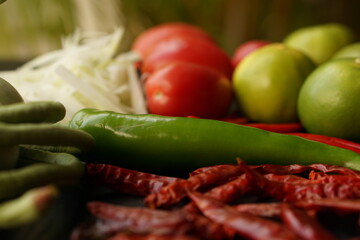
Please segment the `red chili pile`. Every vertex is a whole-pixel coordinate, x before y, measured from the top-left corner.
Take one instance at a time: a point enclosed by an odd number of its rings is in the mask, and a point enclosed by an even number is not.
[[[89,201],[86,207],[92,218],[76,227],[72,234],[71,240],[96,240],[105,239],[109,240],[132,239],[268,239],[328,239],[345,239],[350,240],[360,239],[360,172],[332,165],[316,164],[305,166],[296,164],[284,166],[274,165],[265,165],[249,166],[239,159],[238,164],[210,166],[195,170],[186,178],[163,176],[131,170],[104,164],[87,163],[87,180],[90,184],[105,187],[125,196],[139,196],[144,198],[145,206],[131,207],[103,201]]]

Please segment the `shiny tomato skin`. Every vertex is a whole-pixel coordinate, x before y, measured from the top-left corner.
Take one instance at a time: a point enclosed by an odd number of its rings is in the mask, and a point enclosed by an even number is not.
[[[194,116],[204,118],[217,118],[222,117],[227,113],[232,101],[233,95],[231,83],[224,75],[210,68],[195,64],[179,62],[174,62],[160,68],[149,76],[145,83],[145,91],[147,99],[149,113],[170,116]]]
[[[172,36],[179,36],[179,37],[183,36],[196,38],[211,42],[211,43],[215,43],[215,40],[205,31],[199,27],[191,24],[180,22],[169,22],[167,23],[160,24],[146,30],[137,37],[134,42],[131,48],[133,51],[138,52],[141,56],[145,57],[147,52],[153,45],[158,43],[163,39]]]
[[[164,65],[174,61],[186,62],[193,63],[209,67],[222,73],[229,79],[231,79],[233,68],[230,57],[218,46],[203,40],[184,36],[180,37],[175,36],[164,39],[154,46],[149,50],[148,54],[143,60],[143,65],[142,72],[151,73]]]
[[[271,43],[270,41],[262,40],[251,40],[239,45],[235,50],[231,60],[234,67],[234,68],[241,62],[243,58],[249,54],[257,49],[258,49]]]

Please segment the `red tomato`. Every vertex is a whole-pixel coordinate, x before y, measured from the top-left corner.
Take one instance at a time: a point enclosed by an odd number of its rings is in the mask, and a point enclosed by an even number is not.
[[[210,68],[195,64],[180,62],[174,62],[164,66],[149,76],[145,83],[145,89],[149,112],[155,114],[170,116],[189,116],[191,115],[204,118],[216,118],[223,117],[227,112],[231,104],[233,96],[231,82],[221,73]]]
[[[271,43],[271,42],[263,40],[252,40],[247,42],[246,42],[238,46],[234,52],[232,59],[232,63],[235,68],[241,60],[246,56],[253,51],[266,45]]]
[[[231,79],[233,68],[230,58],[216,45],[202,40],[184,36],[180,37],[175,36],[164,39],[157,44],[153,45],[153,49],[149,50],[148,55],[144,58],[142,71],[145,72],[150,73],[154,72],[157,68],[174,61],[187,62],[193,63],[209,67],[219,71],[225,75],[229,79]]]
[[[172,22],[168,23],[164,23],[153,27],[145,31],[136,38],[132,46],[132,50],[140,53],[143,57],[146,56],[147,49],[151,48],[155,44],[156,44],[163,39],[172,36],[189,36],[211,42],[211,43],[215,43],[212,37],[206,32],[200,28],[196,26],[185,23],[177,22]]]

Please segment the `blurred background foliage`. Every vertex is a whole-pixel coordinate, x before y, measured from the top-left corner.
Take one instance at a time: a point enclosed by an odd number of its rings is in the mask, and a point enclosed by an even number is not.
[[[200,26],[210,33],[224,50],[230,55],[237,46],[245,41],[253,39],[265,39],[273,41],[280,41],[291,31],[299,27],[328,22],[338,22],[343,23],[354,29],[360,37],[360,23],[359,19],[360,5],[360,0],[221,0],[85,0],[59,0],[55,1],[43,0],[8,0],[0,6],[0,61],[25,61],[45,52],[61,47],[61,38],[72,33],[76,29],[92,31],[101,31],[110,32],[118,26],[123,26],[126,30],[125,38],[122,45],[122,51],[128,51],[135,37],[147,28],[160,23],[172,21],[181,21],[190,23]]]

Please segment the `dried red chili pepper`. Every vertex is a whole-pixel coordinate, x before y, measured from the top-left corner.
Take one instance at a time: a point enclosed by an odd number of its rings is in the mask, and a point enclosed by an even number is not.
[[[311,167],[298,164],[283,165],[267,164],[264,164],[260,165],[254,165],[248,166],[252,169],[262,174],[276,174],[280,175],[295,174],[299,174],[304,172],[309,171],[310,168]]]
[[[205,172],[212,171],[217,171],[215,170],[221,168],[221,166],[222,166],[226,167],[230,165],[231,166],[236,166],[236,164],[224,164],[222,165],[212,165],[198,168],[189,173],[189,176],[194,176]]]
[[[194,212],[185,211],[186,213],[186,217],[192,226],[191,232],[198,236],[202,239],[217,240],[229,239],[233,239],[235,235],[235,231],[232,229],[228,228],[225,226],[212,221],[208,218],[207,218],[200,213]]]
[[[338,174],[345,175],[360,176],[360,172],[358,171],[343,167],[334,165],[322,164],[300,165],[301,164],[279,165],[268,164],[265,164],[261,165],[253,165],[249,166],[250,168],[259,172],[262,174],[266,174],[270,173],[282,175],[291,174],[300,174],[312,171],[314,170],[329,174]]]
[[[309,182],[324,183],[331,183],[350,184],[358,184],[360,183],[360,179],[357,175],[357,177],[346,175],[325,175],[310,173],[309,178],[311,181]]]
[[[336,238],[329,232],[322,227],[320,223],[313,218],[306,214],[306,212],[300,209],[294,207],[289,204],[281,204],[281,218],[286,225],[293,231],[303,239],[306,240],[335,240]]]
[[[308,179],[311,180],[317,180],[325,176],[327,176],[327,174],[323,172],[320,172],[313,170],[308,174]]]
[[[96,220],[91,220],[86,222],[82,222],[82,223],[74,228],[71,234],[70,239],[73,240],[97,240],[106,239],[114,235],[120,231],[122,230],[122,223],[117,222],[119,221],[108,220],[94,219]]]
[[[214,188],[206,192],[206,195],[211,197],[222,201],[223,202],[227,203],[231,202],[235,200],[254,189],[258,186],[253,182],[254,178],[249,174],[245,173],[240,176],[224,184]]]
[[[312,164],[308,166],[310,169],[311,170],[316,170],[324,173],[331,174],[349,175],[352,176],[360,176],[360,171],[358,171],[343,167],[334,165],[322,164]]]
[[[221,201],[225,203],[228,203],[233,201],[239,198],[250,191],[253,190],[256,185],[253,178],[248,174],[245,173],[238,177],[226,183],[219,186],[213,188],[206,192],[205,195]],[[196,209],[195,203],[191,202],[189,203],[183,207],[183,211],[184,210],[188,212],[196,212],[197,207]]]
[[[276,218],[280,216],[280,203],[278,202],[272,202],[270,203],[246,203],[235,205],[234,207],[237,211],[257,216],[262,217]]]
[[[323,198],[325,199],[320,199],[308,201],[299,201],[295,203],[296,206],[301,208],[308,209],[312,209],[317,211],[330,210],[343,214],[352,213],[360,213],[360,199],[335,199]]]
[[[176,234],[169,235],[159,234],[149,234],[143,235],[135,234],[123,233],[120,233],[106,240],[199,240],[201,239],[193,236],[182,235]]]
[[[105,164],[89,163],[86,166],[86,177],[88,182],[95,184],[104,186],[109,188],[117,192],[122,194],[126,194],[138,196],[145,196],[151,193],[155,193],[156,192],[163,187],[179,180],[179,178],[173,177],[163,176],[147,173],[137,171],[119,167]]]
[[[315,200],[325,198],[353,199],[360,198],[360,184],[336,183],[325,183],[303,184],[296,184],[276,182],[270,182],[263,190],[269,195],[280,201],[288,202],[305,201]]]
[[[234,229],[240,236],[245,237],[256,240],[257,239],[288,239],[286,240],[294,239],[298,239],[295,234],[289,231],[282,225],[276,222],[248,214],[242,213],[237,211],[232,207],[214,199],[210,197],[204,195],[197,192],[188,192],[189,197],[193,200],[202,213],[209,218],[214,221],[225,225],[229,227]]]
[[[288,134],[297,136],[305,138],[311,140],[324,143],[330,145],[339,147],[347,149],[360,153],[360,144],[355,142],[339,138],[326,136],[322,135],[307,133],[289,132]]]
[[[188,222],[183,212],[179,210],[177,211],[173,210],[171,211],[152,209],[141,207],[127,207],[101,202],[94,201],[87,204],[87,207],[90,213],[94,215],[98,219],[111,221],[117,223],[117,231],[130,231],[136,233],[153,233],[170,234],[174,232],[180,233],[184,233],[191,229],[191,226]]]
[[[221,184],[222,182],[227,181],[231,178],[240,175],[243,171],[241,165],[218,165],[218,166],[196,175],[192,176],[185,180],[180,180],[173,183],[162,188],[156,193],[148,195],[145,199],[146,205],[152,208],[156,207],[160,207],[167,208],[172,206],[180,201],[187,196],[186,191],[189,190],[198,190],[203,189],[208,187],[212,187],[217,184]]]
[[[269,173],[270,174],[265,174],[264,176],[267,180],[272,181],[285,183],[298,184],[310,184],[311,182],[309,179],[305,178],[295,175],[281,175]]]

